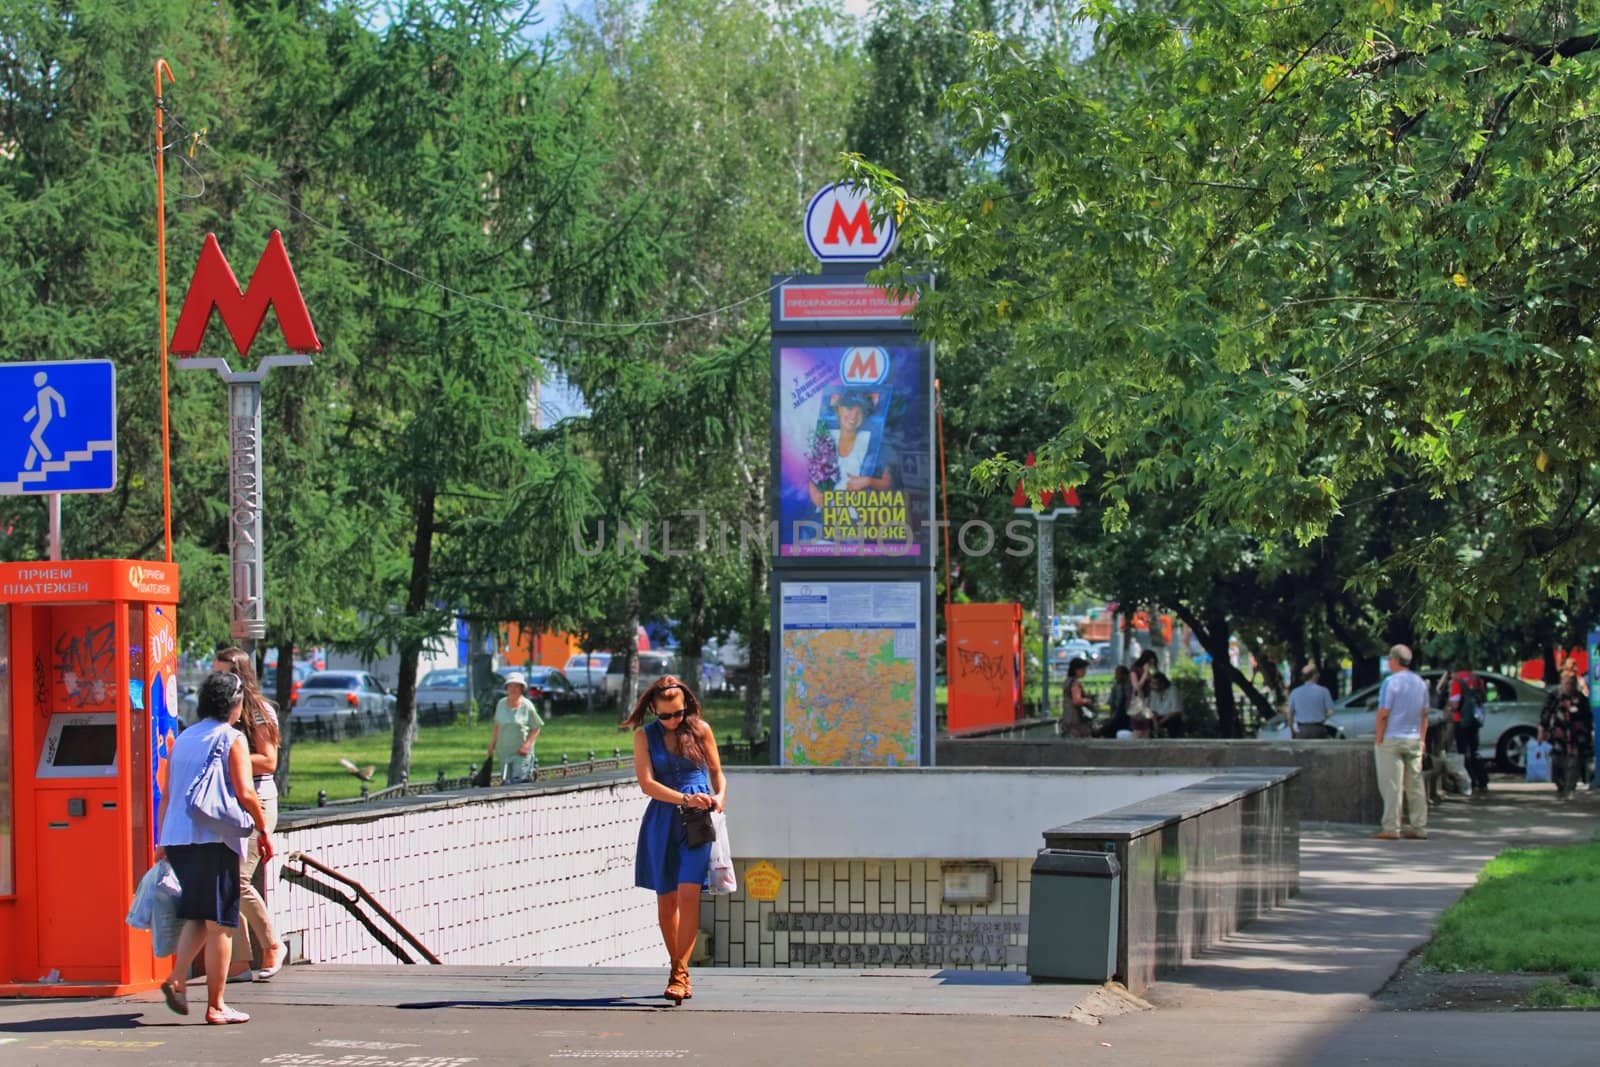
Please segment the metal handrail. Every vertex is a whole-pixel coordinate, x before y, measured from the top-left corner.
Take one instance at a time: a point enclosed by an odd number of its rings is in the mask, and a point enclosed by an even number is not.
[[[440,966],[441,960],[426,947],[358,882],[298,851],[293,851],[286,857],[283,873],[284,878],[301,884],[309,891],[341,905],[401,962],[408,964],[417,963],[395,940],[377,926],[360,908],[363,901],[390,925],[396,933],[429,963]],[[356,895],[348,896],[332,886],[317,882],[308,875],[308,868],[348,887]],[[295,871],[290,865],[296,863],[301,866]]]

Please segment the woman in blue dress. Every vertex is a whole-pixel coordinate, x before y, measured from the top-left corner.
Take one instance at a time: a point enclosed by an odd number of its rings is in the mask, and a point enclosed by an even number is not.
[[[647,688],[623,724],[633,730],[635,771],[642,790],[651,799],[641,823],[636,856],[636,885],[657,893],[658,919],[672,969],[664,997],[678,1004],[692,996],[688,966],[699,929],[699,897],[709,875],[711,844],[688,847],[679,807],[723,810],[727,787],[712,730],[704,720],[698,698],[676,677],[666,674]]]

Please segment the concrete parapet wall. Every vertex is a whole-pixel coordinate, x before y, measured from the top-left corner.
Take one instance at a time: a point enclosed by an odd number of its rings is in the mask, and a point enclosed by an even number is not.
[[[654,896],[633,886],[637,831],[647,801],[629,773],[600,782],[484,790],[348,808],[285,812],[278,831],[278,852],[267,873],[273,917],[280,936],[299,935],[304,956],[316,962],[393,963],[395,958],[344,908],[280,876],[288,852],[297,850],[357,881],[446,964],[540,964],[554,966],[665,966],[666,956],[658,931]]]
[[[1118,930],[1120,969],[1134,987],[1143,988],[1167,959],[1156,950],[1166,940],[1177,939],[1179,960],[1284,899],[1297,886],[1298,824],[1292,800],[1293,766],[1214,774],[1195,768],[1086,769],[943,768],[927,770],[738,769],[730,773],[729,826],[740,885],[735,894],[704,897],[701,927],[711,933],[711,958],[717,965],[780,967],[1026,969],[1033,856],[1041,846],[1117,852],[1125,865],[1121,907],[1134,916]],[[992,887],[986,899],[946,899],[946,875],[974,874]],[[771,900],[752,897],[749,875],[761,867]]]
[[[1220,775],[1128,807],[1044,832],[1047,848],[1115,853],[1122,866],[1117,973],[1128,988],[1137,993],[1298,891],[1299,830],[1294,797],[1297,776],[1292,768],[1261,768]]]
[[[1025,966],[1033,855],[1040,846],[1115,851],[1125,864],[1118,966],[1135,990],[1291,893],[1296,885],[1298,828],[1291,784],[1293,767],[1208,774],[1199,769],[731,770],[728,826],[741,886],[736,894],[704,896],[700,915],[714,963],[732,966],[1021,969]],[[445,964],[664,967],[654,896],[633,886],[634,853],[646,800],[629,773],[556,785],[475,790],[284,814],[279,831],[280,850],[267,871],[275,923],[310,960],[351,964],[393,962],[377,938],[346,908],[281,875],[290,852],[299,851],[361,884]]]
[[[1369,741],[1314,740],[1278,742],[1203,739],[1115,740],[1060,739],[1052,736],[1033,738],[939,739],[936,758],[943,767],[1179,768],[1296,767],[1300,773],[1295,792],[1300,820],[1376,825],[1382,809],[1373,766],[1373,748]]]
[[[1031,858],[1039,846],[1039,832],[1045,826],[1086,817],[1161,794],[1208,777],[1207,770],[1158,768],[1034,770],[1001,767],[972,768],[728,768],[728,821],[736,854],[774,858],[890,860],[894,859]]]

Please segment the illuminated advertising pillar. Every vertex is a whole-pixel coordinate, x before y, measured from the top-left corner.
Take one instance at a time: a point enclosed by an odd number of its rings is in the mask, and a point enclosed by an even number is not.
[[[895,239],[893,219],[872,217],[866,198],[848,184],[821,189],[806,212],[806,239],[821,264],[821,275],[775,277],[772,304],[772,505],[777,531],[772,581],[773,762],[793,766],[925,766],[934,763],[934,470],[933,352],[912,323],[916,294],[894,294],[868,283],[865,275],[892,251]]]

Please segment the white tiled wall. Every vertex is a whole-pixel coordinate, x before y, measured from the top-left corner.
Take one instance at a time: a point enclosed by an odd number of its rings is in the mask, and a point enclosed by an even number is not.
[[[344,821],[280,829],[277,855],[268,873],[272,913],[280,934],[302,933],[305,957],[318,962],[393,963],[395,959],[344,908],[278,876],[285,856],[296,849],[359,882],[446,964],[585,966],[665,966],[653,894],[632,885],[637,830],[647,801],[630,777],[626,780],[545,792],[396,809]]]

